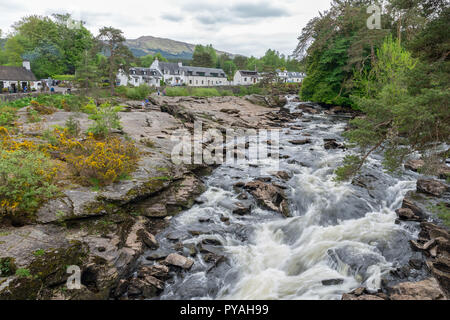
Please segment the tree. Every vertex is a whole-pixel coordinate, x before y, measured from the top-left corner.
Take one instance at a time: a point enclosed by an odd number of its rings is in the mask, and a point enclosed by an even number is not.
[[[111,94],[114,94],[115,83],[119,70],[126,72],[129,68],[130,63],[133,58],[133,56],[130,50],[125,44],[126,40],[121,30],[110,27],[103,27],[100,31],[97,37],[97,41],[98,45],[105,53],[107,57],[107,63],[106,67],[110,84]]]
[[[415,94],[409,90],[408,81],[417,66],[418,61],[412,57],[410,53],[402,47],[399,40],[394,40],[390,35],[377,52],[376,61],[371,70],[356,81],[361,88],[360,94],[352,97],[365,115],[350,121],[352,129],[344,134],[351,142],[360,147],[360,156],[351,156],[346,158],[343,166],[336,171],[338,179],[345,179],[357,173],[371,153],[378,150],[383,151],[385,157],[384,164],[386,168],[392,171],[401,165],[405,157],[413,152],[417,151],[423,154],[430,152],[435,155],[438,151],[433,148],[436,144],[450,139],[450,127],[448,123],[450,116],[449,108],[450,94],[448,90],[441,90],[437,88],[424,88]]]
[[[152,64],[156,58],[160,61],[163,62],[168,62],[168,60],[164,57],[163,57],[161,53],[160,54],[159,52],[154,55],[147,55],[139,58],[139,65],[140,67],[149,68]]]
[[[216,67],[217,57],[215,51],[212,47],[213,46],[207,46],[197,45],[194,50],[192,64],[193,66],[206,67],[212,68]]]
[[[237,55],[234,59],[234,63],[239,70],[243,70],[247,68],[247,58],[243,56]]]
[[[98,68],[95,60],[91,51],[86,50],[82,58],[82,60],[77,69],[75,75],[75,80],[80,86],[85,88],[87,95],[89,88],[94,87],[96,82],[98,82],[99,75],[98,74]]]

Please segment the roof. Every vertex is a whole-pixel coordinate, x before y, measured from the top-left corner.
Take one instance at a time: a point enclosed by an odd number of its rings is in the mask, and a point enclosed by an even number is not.
[[[176,63],[163,62],[159,62],[159,69],[164,73],[165,71],[169,71],[169,74],[173,75],[174,74],[180,74],[183,67],[181,67]]]
[[[288,76],[291,77],[296,77],[300,78],[305,77],[305,74],[301,72],[288,72]]]
[[[135,68],[130,68],[129,71],[130,75],[135,75],[152,76],[157,76],[162,77],[162,75],[159,70],[150,68],[143,68],[133,67]],[[133,71],[137,72],[135,73],[131,72]],[[144,73],[145,71],[145,75]]]
[[[218,77],[216,76],[222,77],[226,77],[226,76],[225,72],[221,69],[213,68],[197,67],[187,66],[183,66],[182,68],[186,73],[186,75],[201,76],[207,76]],[[204,72],[204,75],[199,74]],[[193,74],[188,74],[188,73],[192,73]]]
[[[37,81],[37,79],[34,74],[30,71],[23,67],[18,67],[0,66],[0,80],[9,81]]]
[[[247,76],[258,76],[258,72],[256,71],[242,70],[238,70],[238,73],[239,71],[242,75]]]

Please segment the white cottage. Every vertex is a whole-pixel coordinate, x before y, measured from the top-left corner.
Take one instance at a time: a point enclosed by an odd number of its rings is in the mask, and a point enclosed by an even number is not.
[[[262,77],[261,76],[257,71],[242,70],[238,70],[235,74],[234,76],[233,83],[235,85],[251,85],[256,84],[260,82]]]
[[[228,84],[226,73],[221,69],[198,67],[185,66],[181,68],[183,68],[184,74],[184,80],[186,85],[191,86],[223,86]]]
[[[160,87],[160,82],[163,78],[163,76],[159,70],[151,68],[130,68],[128,75],[121,71],[117,77],[117,82],[122,86],[130,85],[135,86],[139,86],[144,84],[150,86],[156,87]]]
[[[301,83],[306,76],[304,73],[300,72],[288,72],[287,83]]]
[[[30,61],[23,61],[23,67],[18,67],[0,66],[0,93],[7,91],[13,93],[23,91],[26,86],[28,92],[34,89],[38,91],[40,83],[32,72],[31,70]]]

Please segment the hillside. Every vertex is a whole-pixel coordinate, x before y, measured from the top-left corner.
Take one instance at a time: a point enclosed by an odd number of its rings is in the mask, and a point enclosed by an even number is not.
[[[183,42],[168,39],[149,36],[144,36],[137,39],[131,40],[127,40],[126,44],[128,46],[135,56],[139,57],[151,54],[161,53],[165,57],[168,59],[191,59],[196,45]],[[217,51],[218,55],[222,54],[227,52]],[[233,54],[227,53],[233,58],[234,56]]]

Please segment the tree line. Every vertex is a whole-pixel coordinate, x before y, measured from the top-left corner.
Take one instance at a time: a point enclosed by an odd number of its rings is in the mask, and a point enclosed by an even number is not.
[[[381,28],[370,29],[367,24],[370,14],[367,9],[373,2],[366,0],[334,0],[329,10],[312,19],[302,31],[295,54],[306,65],[307,75],[303,82],[300,95],[303,100],[332,105],[350,106],[363,112],[362,116],[352,120],[350,130],[344,134],[359,148],[359,153],[345,158],[344,165],[337,171],[338,179],[345,179],[357,173],[372,152],[384,152],[384,167],[393,171],[400,167],[405,158],[417,151],[421,153],[430,169],[439,167],[450,152],[441,149],[441,142],[450,142],[450,64],[449,60],[450,46],[450,7],[447,0],[387,0],[379,2]]]

